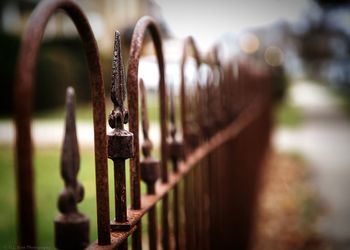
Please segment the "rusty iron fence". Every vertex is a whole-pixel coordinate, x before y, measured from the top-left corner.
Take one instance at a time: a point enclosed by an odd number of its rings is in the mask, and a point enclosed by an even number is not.
[[[61,161],[61,173],[65,186],[58,199],[59,216],[54,221],[56,247],[60,249],[128,249],[128,237],[131,237],[132,249],[140,249],[145,246],[142,228],[141,218],[147,216],[148,248],[156,249],[247,249],[251,246],[256,198],[260,174],[269,142],[271,128],[272,90],[272,75],[268,68],[237,59],[222,61],[218,55],[220,46],[215,46],[206,54],[200,52],[192,38],[185,38],[181,62],[180,117],[176,117],[174,90],[168,86],[165,77],[165,64],[160,33],[156,22],[151,17],[142,17],[136,24],[132,38],[125,81],[121,56],[120,33],[115,33],[112,69],[111,100],[114,106],[106,121],[104,89],[97,46],[94,35],[84,14],[74,2],[67,0],[41,1],[29,20],[22,42],[17,65],[15,94],[16,114],[16,163],[19,246],[36,246],[35,202],[31,129],[33,82],[38,50],[48,19],[59,10],[63,10],[73,21],[78,30],[85,49],[90,79],[93,116],[96,187],[97,221],[98,234],[95,243],[89,240],[89,219],[78,211],[77,203],[83,201],[84,189],[77,179],[80,164],[74,112],[74,90],[68,87],[67,100],[66,129]],[[159,73],[160,140],[160,160],[152,157],[152,139],[149,134],[146,93],[143,80],[138,78],[138,69],[141,52],[147,31],[154,45]],[[185,63],[191,55],[195,58],[198,75],[202,65],[209,65],[209,77],[202,79],[198,77],[196,86],[187,86],[185,75]],[[109,205],[107,158],[114,162],[114,218],[110,218]],[[126,184],[125,161],[130,158],[130,188]],[[139,106],[141,106],[141,119],[143,142],[140,146],[139,123]],[[146,194],[141,194],[140,183],[142,179],[148,188]],[[127,209],[126,194],[131,193],[131,207]],[[106,122],[114,130],[106,135]],[[161,206],[159,214],[155,207],[159,202]],[[123,127],[129,123],[129,131]]]

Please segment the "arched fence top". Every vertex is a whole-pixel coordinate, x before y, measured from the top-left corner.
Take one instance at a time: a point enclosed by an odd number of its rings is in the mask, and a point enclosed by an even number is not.
[[[139,151],[139,126],[138,122],[139,112],[139,102],[138,73],[139,60],[146,32],[149,31],[155,48],[159,72],[159,99],[160,105],[161,137],[161,176],[163,182],[167,182],[167,176],[166,163],[167,159],[166,152],[166,145],[167,125],[166,121],[167,115],[167,105],[165,77],[165,65],[162,47],[161,33],[154,19],[148,16],[140,18],[136,25],[133,33],[128,64],[127,81],[127,87],[128,105],[130,122],[129,123],[130,130],[134,135],[134,147],[135,151],[134,157],[131,161],[131,205],[133,209],[137,209],[141,207],[140,194],[140,182]]]
[[[34,181],[32,151],[31,124],[32,109],[33,83],[38,53],[39,49],[47,23],[51,16],[59,10],[63,10],[71,19],[74,23],[80,35],[84,46],[87,59],[91,88],[91,92],[93,107],[94,135],[95,149],[96,183],[99,188],[97,191],[97,197],[99,244],[110,244],[109,223],[108,190],[107,175],[107,160],[106,125],[104,94],[104,85],[96,41],[89,23],[82,11],[74,2],[67,0],[56,0],[54,1],[43,1],[36,8],[29,20],[22,41],[17,63],[15,87],[16,131],[16,156],[18,192],[17,196],[18,198],[19,216],[18,223],[21,223],[19,235],[20,235],[19,243],[22,245],[35,246],[36,241],[35,230]]]
[[[192,50],[194,58],[195,59],[197,68],[199,68],[200,65],[202,61],[200,52],[199,51],[196,43],[193,37],[191,36],[189,36],[185,38],[183,48],[181,60],[181,67],[183,68],[185,65],[186,60],[189,55],[190,50]],[[183,69],[182,70],[183,72]]]
[[[194,38],[191,36],[189,36],[184,40],[183,45],[182,55],[180,63],[180,99],[181,119],[181,123],[184,145],[184,149],[185,157],[188,152],[189,131],[186,124],[188,119],[186,109],[187,105],[186,96],[186,89],[185,68],[185,64],[187,59],[190,55],[190,51],[192,50],[196,63],[197,75],[202,61],[202,59]]]

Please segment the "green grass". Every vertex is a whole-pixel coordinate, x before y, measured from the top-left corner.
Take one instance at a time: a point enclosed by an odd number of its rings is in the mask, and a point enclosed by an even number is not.
[[[47,148],[37,147],[34,154],[35,178],[35,188],[37,220],[37,228],[38,242],[39,246],[54,248],[54,228],[53,220],[59,213],[57,206],[57,202],[58,196],[64,185],[63,181],[60,176],[59,168],[60,160],[60,149],[56,147]],[[0,163],[1,169],[0,182],[2,186],[0,193],[0,205],[1,209],[0,218],[0,240],[1,246],[16,246],[16,194],[14,168],[14,155],[12,146],[6,145],[0,145]],[[97,240],[96,213],[96,203],[94,159],[93,149],[85,149],[80,150],[81,164],[78,180],[83,184],[85,191],[85,196],[83,200],[79,205],[79,210],[87,216],[90,220],[90,242]],[[108,159],[109,181],[110,213],[111,220],[114,216],[114,204],[113,199],[114,195],[113,182],[113,163]],[[142,221],[142,230],[145,237],[147,230],[147,215]],[[127,160],[126,167],[126,174],[127,190],[129,190],[129,164]],[[145,185],[141,182],[141,193],[145,194],[146,190]],[[155,149],[153,153],[154,157],[158,158],[159,154],[158,149]],[[130,207],[130,192],[128,191],[127,203]],[[160,203],[157,204],[158,215],[160,215]]]
[[[54,241],[53,220],[59,213],[56,205],[59,192],[63,189],[64,183],[60,177],[59,166],[59,160],[60,152],[59,148],[37,148],[34,158],[35,174],[35,186],[38,238],[39,246],[53,247]],[[13,149],[9,146],[1,146],[0,157],[1,172],[0,179],[2,186],[0,194],[0,204],[1,208],[0,219],[0,239],[1,245],[15,246],[16,238],[16,213],[14,163]],[[94,157],[92,149],[85,149],[80,151],[81,157],[81,166],[78,178],[85,188],[85,198],[79,206],[80,211],[90,218],[90,240],[91,242],[97,239],[96,217],[95,182]],[[110,218],[114,217],[113,199],[113,171],[112,162],[108,160],[109,166]],[[127,184],[129,181],[129,172],[127,166]],[[141,191],[144,192],[144,186]],[[127,200],[130,201],[130,196]]]
[[[280,103],[279,103],[275,110],[275,115],[274,117],[276,125],[279,127],[296,128],[300,126],[303,122],[303,118],[298,108],[292,105],[288,98],[286,98]]]

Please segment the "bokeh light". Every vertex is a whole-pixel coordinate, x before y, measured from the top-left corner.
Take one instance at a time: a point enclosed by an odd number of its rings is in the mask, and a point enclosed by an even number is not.
[[[266,49],[264,54],[264,58],[267,64],[274,67],[280,66],[283,64],[284,58],[284,53],[279,47],[273,46],[271,46]]]
[[[255,53],[259,48],[260,47],[260,43],[258,38],[255,34],[251,33],[245,33],[241,35],[239,39],[239,44],[242,51],[249,54]]]

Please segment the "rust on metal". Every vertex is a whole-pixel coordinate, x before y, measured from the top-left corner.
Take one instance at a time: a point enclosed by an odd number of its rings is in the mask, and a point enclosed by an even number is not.
[[[96,189],[98,236],[99,244],[105,245],[110,243],[109,220],[107,156],[107,150],[105,118],[104,86],[96,41],[87,19],[81,10],[74,2],[67,0],[59,0],[55,1],[44,1],[40,2],[29,19],[22,41],[17,61],[15,87],[16,154],[17,199],[19,236],[18,243],[22,246],[36,246],[36,228],[35,224],[36,218],[34,200],[35,200],[34,191],[33,152],[31,132],[32,103],[33,93],[33,82],[37,59],[38,52],[45,28],[50,17],[59,10],[64,10],[73,21],[78,30],[84,45],[87,60],[90,79],[93,112],[95,156],[96,176]]]
[[[66,121],[64,138],[61,159],[61,175],[64,181],[64,190],[59,194],[58,207],[61,213],[62,214],[55,219],[55,246],[59,249],[85,249],[89,243],[89,219],[78,211],[77,204],[83,200],[84,194],[84,187],[77,181],[77,177],[80,166],[80,160],[79,149],[76,131],[75,116],[75,96],[73,87],[68,87],[66,95]]]
[[[192,37],[187,37],[184,41],[183,49],[181,58],[180,67],[180,78],[181,82],[180,89],[180,105],[181,123],[184,145],[184,157],[189,153],[189,146],[192,144],[197,144],[198,136],[198,132],[195,126],[188,126],[189,121],[191,124],[193,118],[188,114],[186,114],[188,107],[186,91],[185,74],[185,66],[187,59],[190,55],[191,50],[192,48],[194,58],[196,62],[197,73],[201,64],[201,57],[199,51],[195,42]]]
[[[170,120],[170,138],[168,143],[169,145],[169,157],[172,162],[172,166],[174,173],[178,172],[178,161],[183,159],[183,145],[182,141],[178,141],[176,137],[177,127],[176,129],[175,110],[175,106],[174,87],[175,86],[171,85],[170,92],[170,110],[169,114]],[[179,189],[177,185],[174,187],[173,200],[173,217],[174,235],[174,239],[175,249],[180,249],[179,228],[179,203],[178,199],[179,195]]]
[[[150,17],[142,17],[137,23],[134,29],[129,58],[127,78],[127,93],[129,114],[130,120],[129,124],[130,130],[134,135],[134,139],[135,157],[131,161],[131,207],[138,210],[141,206],[140,199],[140,178],[139,155],[139,139],[138,132],[139,128],[138,119],[139,112],[138,111],[138,69],[140,56],[143,42],[146,31],[149,31],[155,47],[158,64],[160,78],[159,83],[160,112],[161,128],[161,171],[162,181],[166,182],[167,178],[166,163],[166,136],[167,132],[166,125],[166,92],[164,68],[164,62],[161,39],[159,30],[154,20]]]
[[[182,159],[183,159],[183,153],[184,155],[183,146],[183,142],[178,140],[176,137],[177,127],[176,129],[175,112],[175,100],[173,86],[170,89],[170,137],[168,142],[168,146],[169,158],[171,159],[173,167],[173,171],[176,172],[178,171],[178,161]]]
[[[134,138],[135,157],[130,162],[131,209],[141,209],[140,178],[140,167],[139,144],[139,127],[138,120],[139,112],[138,107],[139,103],[138,98],[138,68],[141,51],[146,31],[150,33],[154,46],[158,63],[159,75],[159,91],[160,113],[161,143],[161,181],[165,183],[168,181],[167,160],[167,144],[166,146],[167,128],[166,120],[167,114],[166,89],[164,67],[164,61],[161,38],[159,29],[153,18],[146,16],[138,20],[134,29],[131,45],[129,57],[127,79],[127,92],[130,121],[129,125],[130,131],[134,134]],[[133,245],[137,246],[141,246],[141,234],[140,229],[141,225],[139,225],[135,232],[136,236],[133,239]],[[166,224],[162,226],[163,230],[167,228]],[[162,214],[162,218],[168,214]]]
[[[242,113],[237,118],[207,141],[194,150],[187,158],[185,161],[179,162],[179,170],[177,173],[173,172],[169,173],[169,183],[156,182],[156,194],[152,195],[142,196],[142,208],[137,210],[132,209],[128,209],[128,220],[132,228],[138,224],[146,213],[167,195],[169,191],[173,189],[186,175],[195,168],[198,167],[198,163],[202,160],[209,154],[213,152],[221,146],[239,135],[246,127],[260,116],[262,111],[266,109],[265,100],[258,99],[246,107]],[[118,238],[126,235],[130,235],[130,232],[118,232]],[[111,250],[119,244],[114,243],[112,238]],[[103,247],[99,248],[96,244],[92,245],[98,249],[104,249]]]
[[[140,79],[139,83],[141,95],[141,106],[142,128],[144,140],[142,146],[142,150],[144,158],[140,161],[141,173],[141,179],[146,183],[147,187],[147,194],[155,194],[155,183],[159,177],[159,170],[160,162],[152,157],[151,153],[153,145],[149,137],[149,123],[147,111],[146,90],[142,79]]]
[[[35,227],[34,182],[31,127],[33,84],[38,49],[48,20],[59,9],[64,10],[74,22],[83,41],[88,63],[93,107],[95,154],[98,241],[90,245],[88,249],[128,249],[128,237],[132,235],[132,246],[134,250],[142,248],[141,218],[147,213],[150,249],[157,249],[158,238],[156,204],[161,201],[161,239],[162,249],[207,249],[214,248],[225,249],[229,246],[239,249],[248,249],[253,222],[253,212],[256,199],[258,178],[268,145],[271,128],[271,85],[273,74],[266,68],[256,68],[251,62],[232,59],[225,62],[220,59],[218,43],[202,58],[193,39],[189,37],[184,40],[180,69],[181,88],[180,93],[182,140],[177,139],[174,90],[170,88],[170,112],[168,117],[164,59],[160,31],[155,21],[149,17],[143,17],[135,25],[128,62],[127,83],[125,87],[124,70],[121,56],[120,33],[115,33],[112,69],[111,97],[114,107],[109,116],[108,123],[113,130],[106,135],[104,87],[96,42],[87,19],[76,4],[68,0],[42,1],[32,15],[23,38],[16,71],[15,103],[16,111],[16,164],[19,247],[36,247]],[[83,188],[76,179],[79,169],[79,155],[74,118],[74,91],[69,87],[67,98],[66,132],[62,152],[61,174],[66,186],[60,195],[58,205],[61,214],[55,221],[55,242],[58,249],[84,249],[88,243],[89,220],[77,210],[77,205],[83,198]],[[155,50],[159,69],[160,142],[160,162],[151,156],[152,144],[150,137],[145,88],[142,79],[138,80],[138,66],[146,32],[150,33]],[[114,162],[114,198],[115,218],[110,222],[109,209],[107,156]],[[185,78],[185,64],[190,55],[195,58],[197,70],[197,83],[190,93]],[[130,170],[131,208],[127,210],[125,160],[130,158]],[[142,131],[144,139],[142,146],[143,158],[140,162],[139,141],[139,87],[141,92]],[[208,76],[200,85],[199,80],[201,66],[208,68]],[[147,193],[141,196],[140,187],[141,179],[147,184]],[[169,208],[169,193],[173,190],[173,208]],[[169,210],[172,210],[173,228],[169,228]],[[127,93],[129,113],[123,104]],[[179,183],[184,179],[184,192],[180,192]],[[172,164],[172,171],[168,171],[168,159]],[[129,122],[130,132],[123,128]],[[169,121],[171,130],[166,130]]]
[[[133,134],[124,129],[124,124],[128,124],[128,111],[124,108],[125,94],[125,87],[124,70],[122,62],[121,54],[120,33],[115,31],[114,49],[113,53],[111,87],[111,99],[114,105],[114,108],[109,115],[108,123],[113,130],[108,135],[108,157],[114,162],[114,180],[115,198],[114,202],[115,208],[115,218],[111,223],[111,227],[112,231],[123,230],[129,230],[130,226],[127,220],[126,205],[127,207],[126,198],[125,165],[125,160],[133,157],[134,153],[133,142]]]
[[[147,187],[147,195],[155,195],[155,184],[160,175],[159,172],[160,162],[151,156],[151,151],[153,147],[152,143],[149,137],[149,122],[147,110],[147,106],[146,91],[143,80],[141,78],[139,82],[141,97],[141,110],[142,128],[144,140],[142,146],[142,151],[144,158],[140,161],[141,173],[141,179],[146,183]],[[149,249],[153,250],[157,248],[157,223],[156,208],[152,207],[148,212],[148,225],[149,245]]]

